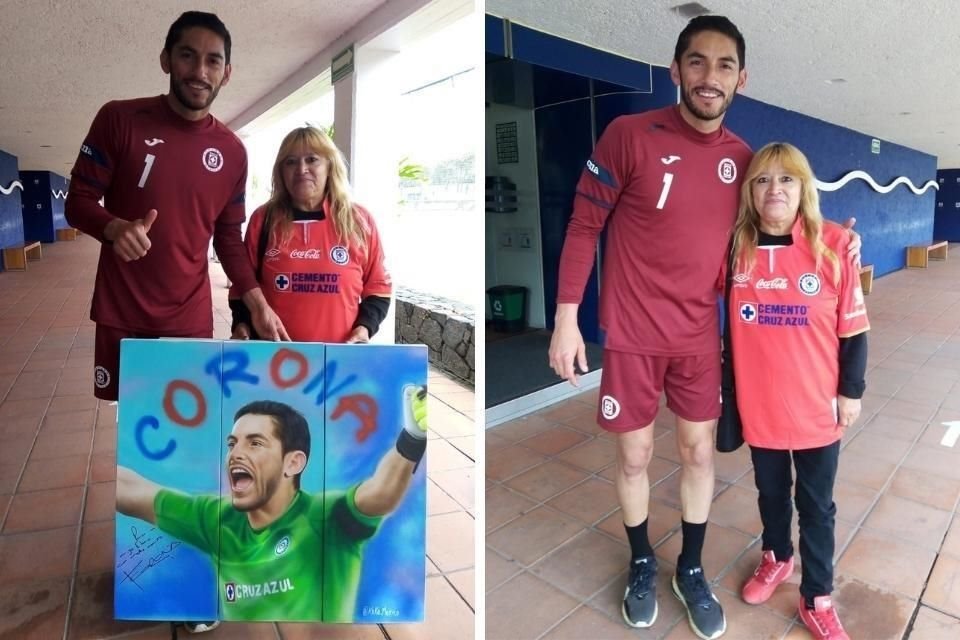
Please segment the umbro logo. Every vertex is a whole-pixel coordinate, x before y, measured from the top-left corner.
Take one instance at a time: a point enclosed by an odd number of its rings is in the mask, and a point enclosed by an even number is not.
[[[164,143],[164,140],[155,137],[150,140],[145,140],[145,144],[148,146],[152,147],[157,145],[158,144]]]
[[[681,160],[680,156],[673,155],[669,155],[660,159],[664,165],[669,165],[677,161]]]

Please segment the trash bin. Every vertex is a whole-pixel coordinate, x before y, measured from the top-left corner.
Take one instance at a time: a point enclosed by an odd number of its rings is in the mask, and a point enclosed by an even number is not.
[[[512,285],[498,285],[488,289],[487,293],[489,297],[492,314],[494,331],[507,333],[523,331],[526,327],[526,309],[527,287]]]

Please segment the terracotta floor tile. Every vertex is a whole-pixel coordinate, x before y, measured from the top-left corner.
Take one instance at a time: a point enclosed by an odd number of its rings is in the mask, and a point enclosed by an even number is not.
[[[714,452],[714,459],[716,478],[723,481],[732,483],[747,475],[752,476],[752,462],[749,447],[745,445],[735,452],[727,453]]]
[[[950,479],[905,467],[898,470],[893,478],[889,489],[889,493],[947,511],[953,511],[960,496],[960,480]]]
[[[115,524],[113,520],[83,524],[81,532],[80,549],[78,557],[78,574],[110,572],[114,569],[114,552]]]
[[[677,508],[655,499],[651,499],[648,504],[648,536],[652,546],[656,546],[675,530],[681,526],[681,511]],[[599,523],[596,528],[627,544],[627,540],[623,520],[622,513],[619,509]]]
[[[426,587],[426,602],[427,620],[421,624],[385,625],[386,632],[392,640],[429,640],[446,637],[470,639],[474,637],[474,613],[453,587],[443,577],[429,578]],[[379,636],[365,635],[356,638],[368,638],[380,640]],[[330,638],[350,638],[347,636],[337,635]]]
[[[95,454],[112,453],[116,453],[117,435],[117,431],[116,427],[96,427],[93,443],[93,450]]]
[[[101,638],[154,626],[155,622],[118,621],[113,619],[114,577],[112,572],[78,576],[75,582],[72,606],[70,616],[69,634],[70,638],[86,639]]]
[[[670,475],[651,489],[651,497],[656,498],[674,506],[680,509],[681,503],[681,483],[682,473],[678,472]],[[729,485],[723,481],[717,480],[714,487],[714,498],[726,489]]]
[[[674,462],[655,456],[652,457],[647,469],[648,478],[651,488],[669,477],[680,469],[679,465]],[[611,465],[603,470],[599,475],[611,482],[615,482],[616,472],[616,465]]]
[[[90,475],[89,482],[92,483],[115,481],[116,477],[116,455],[111,453],[107,454],[97,454],[92,457],[90,461]]]
[[[714,525],[707,526],[703,553],[701,558],[704,572],[708,580],[713,580],[719,577],[727,567],[733,564],[736,558],[742,554],[753,542],[754,538],[732,529]],[[679,529],[657,548],[657,554],[675,563],[680,553],[682,544],[682,534]]]
[[[894,464],[871,458],[855,452],[849,452],[844,451],[840,457],[837,475],[837,481],[848,481],[879,491],[896,469]]]
[[[462,506],[446,493],[434,482],[428,476],[427,485],[427,515],[430,516],[462,510]]]
[[[0,586],[51,578],[69,577],[72,573],[77,544],[77,526],[65,528],[0,536],[0,566],[4,567],[0,575]]]
[[[53,529],[72,526],[79,524],[83,487],[78,486],[18,494],[13,496],[6,522],[3,529],[4,534]]]
[[[638,636],[636,630],[629,627],[622,621],[614,621],[589,606],[581,606],[544,636],[544,640],[581,640],[589,638],[602,638],[606,640],[635,640]]]
[[[431,560],[443,571],[451,571],[473,567],[475,563],[475,548],[474,544],[475,526],[475,520],[462,511],[429,517],[427,521],[427,553]]]
[[[475,594],[476,574],[473,569],[469,569],[445,574],[447,579],[458,593],[466,602],[471,609],[475,609]]]
[[[521,573],[494,591],[488,594],[486,600],[486,637],[490,639],[529,639],[536,638],[576,608],[579,602],[539,579],[526,573]]]
[[[596,472],[616,461],[616,445],[604,439],[594,438],[564,452],[557,457],[567,463],[590,472]]]
[[[668,563],[658,561],[657,586],[658,616],[653,626],[647,629],[635,629],[627,627],[623,620],[621,610],[627,579],[626,569],[629,556],[624,556],[622,564],[625,570],[615,577],[586,604],[607,617],[616,624],[620,625],[635,637],[644,640],[651,640],[661,637],[682,618],[687,619],[681,603],[672,595],[670,582],[676,568]],[[585,640],[591,636],[583,636]]]
[[[836,481],[834,489],[834,500],[837,507],[836,519],[854,524],[859,523],[872,507],[878,495],[878,491],[847,481]]]
[[[496,434],[494,429],[487,429],[484,433],[484,441],[485,451],[488,458],[494,453],[513,444],[513,441]]]
[[[623,570],[624,564],[623,547],[605,536],[589,530],[582,532],[531,567],[530,572],[567,593],[583,600],[592,596],[615,576]]]
[[[525,566],[529,566],[561,544],[578,533],[584,528],[582,524],[562,514],[546,507],[539,507],[514,520],[486,537],[488,545],[508,558],[515,559]]]
[[[891,438],[878,433],[865,433],[861,432],[847,447],[844,451],[845,455],[849,453],[859,453],[869,458],[873,458],[896,464],[902,460],[912,443],[899,439]]]
[[[15,418],[34,417],[38,419],[37,424],[43,416],[49,403],[48,399],[42,398],[20,399],[21,400],[6,398],[0,405],[0,419]]]
[[[520,492],[538,502],[546,500],[564,491],[587,478],[589,474],[559,462],[549,461],[516,476],[504,482],[505,486]]]
[[[31,581],[0,588],[0,637],[4,638],[28,640],[45,640],[62,637],[66,619],[66,608],[70,585],[69,578]]]
[[[499,450],[495,457],[486,459],[486,476],[496,481],[501,482],[516,475],[547,460],[547,458],[533,451],[517,445]]]
[[[911,640],[933,640],[960,637],[960,618],[950,616],[925,606],[920,606],[913,624],[910,636]]]
[[[13,493],[15,489],[23,467],[23,462],[11,464],[0,464],[0,495]]]
[[[593,477],[567,490],[550,500],[547,504],[563,512],[588,524],[592,524],[618,508],[618,502],[615,488],[612,484]]]
[[[744,489],[732,484],[715,499],[710,509],[710,522],[739,531],[750,536],[755,537],[761,533],[762,527],[757,502],[758,494]]]
[[[488,532],[493,530],[535,508],[537,503],[524,496],[501,485],[498,485],[486,491],[486,505],[485,516],[486,528]]]
[[[26,434],[21,436],[3,439],[4,446],[0,449],[0,465],[15,465],[22,466],[26,460],[35,440],[35,434]]]
[[[960,517],[955,516],[941,547],[940,551],[960,560]]]
[[[30,460],[45,460],[85,454],[90,451],[93,439],[93,434],[91,430],[66,432],[48,431],[41,429],[30,455]]]
[[[917,443],[902,464],[904,467],[930,473],[954,480],[960,480],[960,449],[935,446]]]
[[[48,412],[41,426],[41,433],[51,433],[62,434],[75,431],[92,432],[94,426],[95,416],[95,409],[84,409],[76,411],[62,411],[58,413],[52,413]]]
[[[939,548],[950,521],[950,513],[919,503],[892,495],[883,495],[862,526],[866,528],[886,533],[929,549],[935,550]]]
[[[916,402],[906,401],[902,399],[891,399],[880,411],[881,414],[891,416],[905,418],[917,421],[926,422],[935,412],[939,403]]]
[[[485,551],[484,582],[484,590],[486,594],[495,589],[522,570],[522,568],[516,561],[505,559],[495,551],[487,547]]]
[[[578,431],[566,427],[558,426],[549,429],[522,441],[523,446],[544,455],[553,456],[587,440],[588,436]]]
[[[532,414],[508,422],[493,428],[488,431],[499,437],[514,442],[518,442],[554,427],[557,422],[536,414]]]
[[[443,491],[449,495],[467,510],[473,512],[475,500],[475,477],[476,469],[472,467],[465,469],[458,469],[433,473],[430,477]]]
[[[836,566],[837,573],[856,578],[875,586],[894,591],[911,598],[919,597],[925,580],[936,557],[936,552],[875,532],[861,529],[854,538]]]
[[[90,414],[90,423],[92,426],[97,404],[96,398],[90,393],[80,395],[55,397],[51,402],[47,412],[48,420],[52,415],[65,413],[74,417],[70,422],[82,422],[86,419],[78,419],[89,410]]]
[[[474,462],[457,449],[444,440],[440,439],[430,441],[426,457],[428,473],[472,467]]]
[[[877,639],[884,638],[902,638],[916,605],[916,601],[899,594],[870,585],[841,574],[835,580],[834,600],[842,623],[851,638]],[[922,640],[922,636],[914,639]]]
[[[30,461],[26,466],[18,491],[25,492],[81,485],[85,482],[89,455],[79,455],[47,460]]]
[[[939,611],[960,618],[960,560],[947,555],[940,555],[937,559],[922,598],[922,603]]]
[[[558,422],[573,417],[579,416],[587,412],[591,411],[591,408],[583,403],[572,398],[559,402],[536,413],[549,420]]]
[[[116,481],[110,482],[88,484],[87,488],[86,503],[83,515],[83,522],[88,523],[108,520],[112,523],[115,519],[116,509]]]

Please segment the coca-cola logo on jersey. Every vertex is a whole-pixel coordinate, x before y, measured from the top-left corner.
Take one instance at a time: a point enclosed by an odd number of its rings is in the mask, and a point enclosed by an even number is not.
[[[317,260],[321,258],[320,249],[315,249],[299,250],[290,250],[290,258],[297,259],[304,259]]]
[[[775,289],[784,290],[788,288],[788,280],[784,277],[778,277],[771,280],[759,279],[755,286],[756,289]]]

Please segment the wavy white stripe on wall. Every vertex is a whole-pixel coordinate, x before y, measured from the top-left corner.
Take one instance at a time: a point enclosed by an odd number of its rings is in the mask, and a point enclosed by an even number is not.
[[[878,184],[869,174],[861,170],[854,170],[844,176],[835,182],[828,183],[817,180],[817,188],[821,191],[834,191],[838,190],[854,179],[861,179],[868,183],[874,190],[882,194],[890,193],[898,184],[905,184],[915,195],[922,195],[927,189],[932,188],[939,190],[939,187],[935,180],[931,180],[924,184],[921,188],[917,188],[910,179],[904,176],[898,177],[887,185],[883,186]]]
[[[23,192],[23,186],[21,182],[17,180],[13,180],[5,189],[1,184],[0,187],[0,192],[4,195],[8,195],[13,192],[14,188],[18,188]]]
[[[67,195],[67,192],[62,190],[52,190],[51,192],[54,198],[57,199],[65,199]]]

